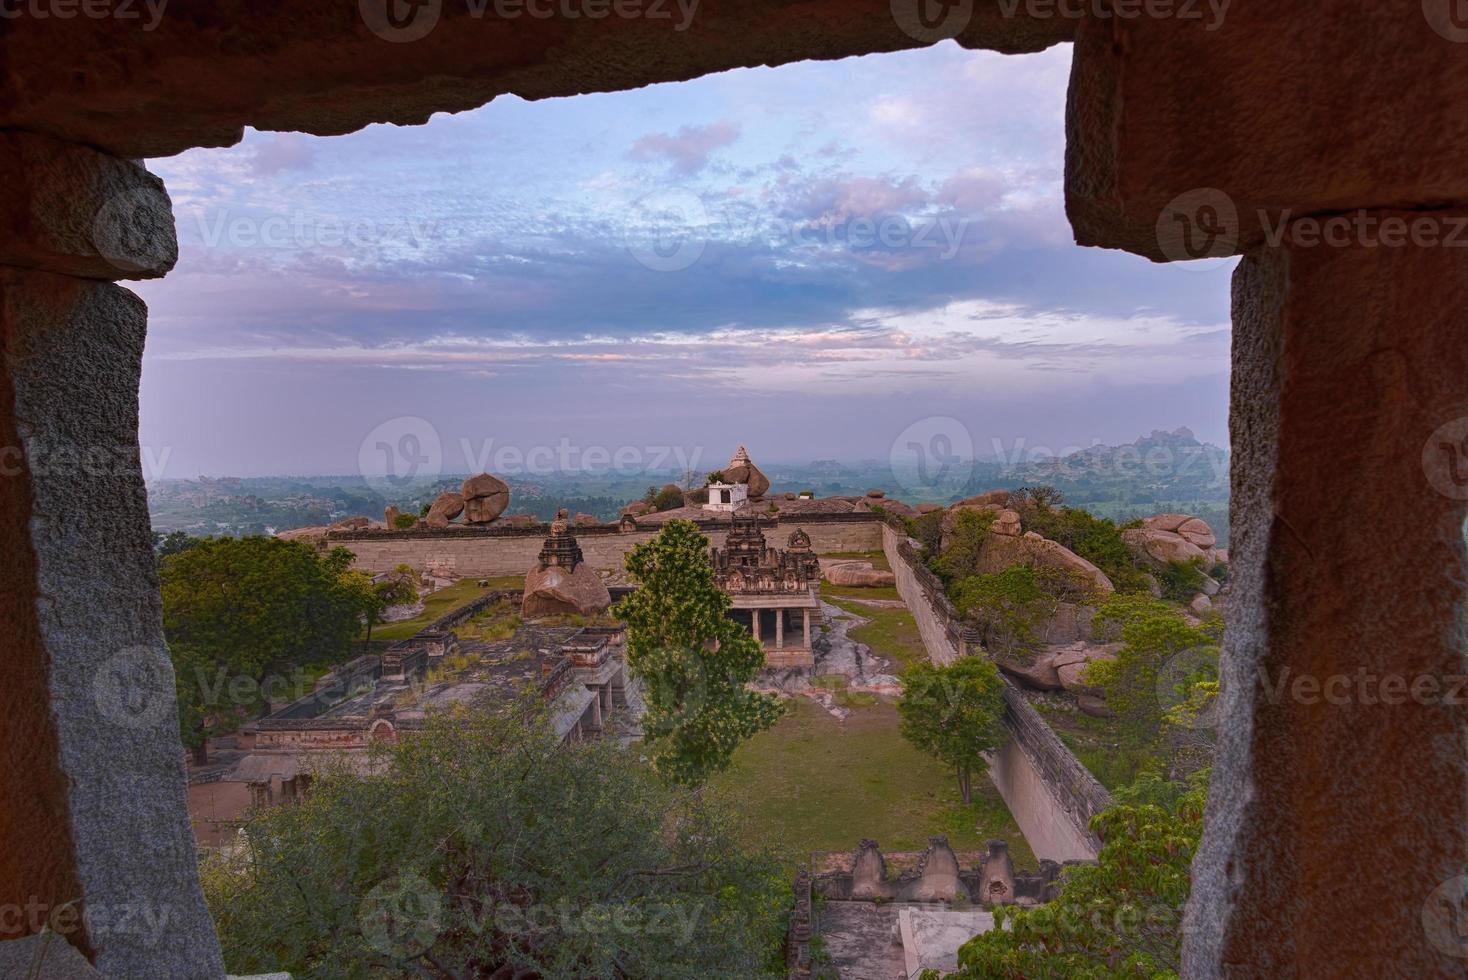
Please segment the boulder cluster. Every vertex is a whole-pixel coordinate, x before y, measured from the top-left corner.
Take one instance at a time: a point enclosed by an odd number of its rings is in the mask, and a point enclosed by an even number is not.
[[[1138,559],[1157,563],[1198,560],[1211,565],[1227,558],[1216,549],[1217,539],[1210,526],[1204,520],[1184,514],[1164,513],[1143,520],[1143,526],[1122,531],[1122,538]]]

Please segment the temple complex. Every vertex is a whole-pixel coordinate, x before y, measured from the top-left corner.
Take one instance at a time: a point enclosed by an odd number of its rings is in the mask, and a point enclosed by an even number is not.
[[[505,711],[520,710],[528,703],[542,704],[555,735],[566,742],[605,737],[628,740],[640,737],[637,727],[639,697],[626,672],[621,627],[524,624],[503,640],[458,639],[453,628],[428,629],[377,654],[359,657],[317,680],[313,692],[243,727],[231,745],[221,745],[212,755],[212,765],[189,772],[187,797],[198,840],[205,845],[224,843],[251,807],[303,799],[316,772],[341,760],[358,769],[368,765],[372,743],[396,741],[420,731],[430,713],[462,704]]]
[[[812,621],[821,615],[819,598],[820,566],[808,534],[800,528],[791,533],[786,550],[768,547],[759,518],[734,516],[724,548],[712,548],[711,557],[718,586],[732,598],[731,615],[748,622],[753,634],[766,649],[766,667],[812,667],[814,663],[811,640]]]

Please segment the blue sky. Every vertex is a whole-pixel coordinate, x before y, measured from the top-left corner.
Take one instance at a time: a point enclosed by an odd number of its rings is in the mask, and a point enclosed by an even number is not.
[[[413,128],[377,126],[340,138],[250,132],[239,146],[148,161],[169,187],[178,217],[181,259],[167,279],[136,286],[152,311],[144,369],[142,442],[171,476],[354,472],[370,434],[408,418],[439,441],[444,471],[469,470],[464,446],[680,447],[716,466],[742,441],[758,460],[887,458],[899,434],[933,416],[959,420],[979,454],[1128,441],[1149,430],[1187,425],[1212,442],[1226,441],[1228,266],[1172,267],[1072,244],[1062,202],[1063,117],[1070,47],[1014,58],[943,45],[919,51],[734,72],[627,92],[530,103],[512,98]]]

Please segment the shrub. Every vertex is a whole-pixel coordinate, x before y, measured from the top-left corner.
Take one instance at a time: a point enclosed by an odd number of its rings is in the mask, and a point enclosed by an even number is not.
[[[498,715],[460,710],[430,713],[424,731],[378,753],[371,776],[345,766],[320,774],[304,802],[259,810],[245,828],[239,848],[205,859],[200,874],[231,973],[287,970],[298,977],[338,980],[421,977],[709,977],[734,979],[764,975],[784,924],[781,912],[789,894],[771,858],[741,851],[726,820],[697,794],[665,784],[634,756],[608,743],[561,745],[539,719],[527,726],[520,710]]]

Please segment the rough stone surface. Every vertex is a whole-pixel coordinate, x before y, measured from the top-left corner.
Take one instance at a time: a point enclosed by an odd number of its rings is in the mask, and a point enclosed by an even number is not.
[[[0,903],[60,905],[80,897],[93,909],[124,909],[146,904],[169,915],[166,937],[117,929],[74,938],[106,976],[192,979],[224,976],[217,941],[199,889],[178,739],[173,676],[162,635],[158,583],[137,443],[138,392],[146,313],[142,300],[116,285],[28,271],[6,270],[0,274],[0,440],[18,474],[0,481],[4,588],[0,590],[6,648],[0,707],[0,839],[26,844],[0,848]],[[107,465],[76,463],[88,451],[106,455]]]
[[[853,587],[894,587],[896,580],[893,572],[875,569],[870,561],[850,560],[821,561],[821,569],[824,578],[833,585]]]
[[[0,977],[13,978],[20,980],[106,980],[80,952],[55,933],[28,936],[10,941],[0,941]]]
[[[8,94],[0,126],[45,133],[133,158],[168,156],[193,146],[227,146],[240,140],[244,126],[330,135],[351,132],[373,122],[424,123],[434,112],[471,110],[506,92],[531,100],[626,89],[732,69],[907,49],[934,43],[940,36],[923,33],[913,6],[905,31],[890,0],[732,0],[698,5],[691,20],[678,13],[678,4],[658,5],[661,15],[637,17],[494,16],[492,7],[451,3],[416,5],[399,32],[385,24],[383,4],[315,2],[279,5],[239,0],[219,0],[204,9],[170,7],[156,20],[137,4],[138,18],[28,18],[24,31],[7,31],[0,43],[0,87]],[[1015,52],[1040,50],[1074,36],[1075,18],[1007,16],[1000,5],[983,1],[942,22],[962,45]],[[362,13],[375,11],[375,34]]]
[[[968,900],[967,890],[959,876],[960,869],[956,856],[944,837],[930,838],[930,845],[924,854],[921,877],[910,885],[900,897],[905,900],[916,902],[952,902],[960,898]]]
[[[1054,660],[1054,651],[1046,651],[1038,654],[1030,661],[1022,661],[1014,658],[996,659],[997,666],[1006,673],[1020,680],[1027,686],[1034,689],[1049,691],[1060,690],[1062,685]]]
[[[488,524],[497,519],[509,505],[511,491],[505,482],[487,472],[465,479],[461,491],[464,507],[463,513],[465,521],[470,524]]]
[[[1176,532],[1143,527],[1127,529],[1121,533],[1122,538],[1137,559],[1161,565],[1171,561],[1208,561],[1209,553]]]
[[[1124,249],[1161,261],[1184,256],[1183,223],[1170,217],[1172,203],[1195,224],[1211,219],[1199,210],[1225,194],[1237,220],[1222,214],[1224,229],[1209,254],[1233,254],[1261,243],[1285,208],[1297,216],[1375,207],[1415,208],[1468,199],[1468,175],[1460,165],[1461,149],[1468,141],[1468,64],[1463,47],[1433,29],[1468,38],[1450,19],[1457,6],[1444,0],[1386,0],[1343,17],[1331,0],[1297,0],[1288,4],[1232,3],[1223,17],[1104,16],[1081,19],[1074,48],[1067,118],[1066,207],[1078,243]],[[1401,98],[1362,98],[1362,93],[1401,92]],[[1201,252],[1208,236],[1196,233],[1192,246]]]
[[[178,255],[172,204],[161,180],[137,163],[110,156],[90,148],[29,133],[0,131],[0,229],[0,264],[104,280],[160,278],[174,266]]]
[[[459,517],[465,510],[465,500],[462,492],[454,491],[445,491],[437,496],[430,506],[424,522],[431,527],[446,527],[452,521]]]
[[[522,610],[524,618],[531,619],[560,614],[593,615],[606,610],[611,604],[610,592],[590,564],[581,561],[572,572],[558,566],[532,568],[526,575]]]
[[[1468,823],[1468,760],[1463,749],[1463,711],[1436,697],[1389,705],[1378,698],[1270,697],[1258,678],[1358,676],[1446,679],[1463,673],[1464,503],[1449,462],[1462,460],[1461,432],[1444,438],[1439,427],[1468,416],[1468,256],[1460,249],[1282,248],[1247,255],[1235,273],[1231,428],[1232,460],[1231,593],[1222,669],[1219,735],[1204,836],[1194,863],[1182,975],[1207,979],[1240,976],[1239,963],[1253,976],[1462,977],[1463,960],[1444,955],[1423,933],[1422,912],[1438,885],[1462,875]],[[1394,869],[1361,888],[1361,854]],[[1341,118],[1342,135],[1356,132],[1357,120]],[[1400,519],[1403,500],[1411,500],[1411,520]]]
[[[1115,660],[1115,650],[1107,647],[1094,647],[1083,644],[1077,644],[1066,650],[1056,652],[1051,659],[1061,685],[1064,689],[1073,693],[1099,695],[1099,691],[1085,681],[1085,670],[1093,662]]]

